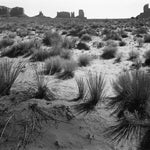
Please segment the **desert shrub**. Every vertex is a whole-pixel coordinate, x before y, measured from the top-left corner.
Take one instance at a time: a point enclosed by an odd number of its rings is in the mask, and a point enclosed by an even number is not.
[[[58,56],[54,56],[56,57],[52,57],[50,58],[45,60],[44,69],[44,74],[48,75],[52,75],[56,73],[59,73],[61,71],[62,67],[62,63],[63,59],[62,59]]]
[[[80,42],[78,43],[76,48],[80,50],[83,50],[81,49],[85,50],[89,50],[90,49],[88,45],[86,43]]]
[[[62,80],[73,78],[74,76],[74,72],[77,66],[77,63],[73,60],[65,60],[63,61],[62,62],[62,71],[59,73],[58,73],[57,77],[60,79],[64,79]]]
[[[102,39],[105,41],[110,40],[119,40],[120,42],[121,38],[120,35],[116,32],[114,31],[112,31],[110,32],[104,35],[106,36]]]
[[[81,54],[83,55],[80,55],[78,59],[78,63],[80,67],[89,65],[91,60],[91,57],[90,56],[86,54]]]
[[[144,37],[144,42],[146,43],[150,43],[150,34],[146,34]]]
[[[57,56],[61,54],[62,52],[62,48],[59,46],[55,46],[53,47],[49,50],[50,56]]]
[[[0,64],[0,71],[1,69],[0,74],[0,96],[2,96],[10,94],[10,90],[15,81],[21,72],[23,68],[23,63],[22,63],[18,61],[14,62],[15,61],[11,61],[7,59],[5,59],[1,61]]]
[[[30,61],[34,62],[37,61],[43,61],[51,56],[49,50],[43,49],[42,48],[40,49],[34,50],[32,56],[30,57]]]
[[[126,42],[124,41],[120,41],[119,44],[119,46],[125,46],[126,44]]]
[[[13,40],[9,38],[2,38],[4,39],[0,40],[0,49],[5,48],[14,44],[14,40]]]
[[[138,58],[139,56],[139,52],[135,50],[131,50],[129,53],[129,60],[133,60]]]
[[[43,74],[40,74],[36,69],[35,71],[35,85],[33,87],[35,92],[33,93],[33,97],[37,99],[44,99],[49,101],[54,100],[55,100],[55,95],[52,90],[51,91],[48,87],[48,82],[46,82]]]
[[[120,32],[118,32],[121,37],[123,38],[127,38],[128,36],[128,34],[122,29],[120,30],[118,31]]]
[[[81,82],[81,86],[82,88],[86,87],[86,88],[83,92],[81,96],[82,96],[82,98],[81,103],[77,104],[74,105],[74,109],[78,112],[77,113],[81,114],[82,113],[88,113],[94,110],[94,109],[98,103],[103,101],[104,100],[106,95],[105,94],[105,83],[104,78],[102,74],[98,74],[98,73],[95,74],[91,72],[90,71],[87,75],[86,82],[85,86],[82,80],[78,82]]]
[[[83,34],[81,37],[81,41],[87,41],[87,42],[92,40],[91,36],[88,34]]]
[[[60,34],[59,36],[59,33],[55,31],[54,32],[52,31],[48,31],[50,32],[46,32],[43,39],[43,43],[47,46],[55,46],[60,44],[61,42],[62,44],[62,38]]]
[[[62,49],[61,54],[60,52],[60,57],[61,57],[65,59],[70,59],[71,57],[71,51],[67,49]]]
[[[76,39],[74,38],[70,39],[65,37],[66,38],[63,38],[62,42],[61,47],[67,49],[71,49],[75,47]]]
[[[113,90],[115,94],[115,96],[111,98],[110,99],[108,103],[108,108],[112,110],[112,115],[116,115],[116,124],[110,127],[106,132],[108,137],[112,139],[115,142],[119,143],[128,140],[132,143],[133,140],[140,145],[144,142],[145,138],[144,137],[149,134],[149,133],[146,127],[144,130],[144,127],[149,124],[149,112],[146,110],[149,110],[149,106],[150,92],[150,79],[149,74],[143,71],[139,70],[136,70],[132,71],[128,71],[123,73],[118,77],[116,81],[113,82]],[[145,140],[149,142],[149,139]],[[143,146],[145,147],[146,142]],[[149,150],[149,147],[145,148],[147,149],[148,148]]]
[[[149,66],[150,64],[150,50],[147,50],[147,52],[146,50],[144,54],[145,62],[144,64],[147,66]]]
[[[4,49],[1,54],[2,57],[5,56],[12,58],[25,55],[29,56],[30,55],[33,53],[33,49],[39,49],[40,45],[38,44],[41,44],[37,41],[33,41],[35,40],[31,41],[28,41],[15,44],[11,47],[7,49]]]
[[[103,50],[103,54],[101,56],[102,58],[107,59],[111,59],[115,57],[118,49],[116,48],[118,47],[105,46]]]

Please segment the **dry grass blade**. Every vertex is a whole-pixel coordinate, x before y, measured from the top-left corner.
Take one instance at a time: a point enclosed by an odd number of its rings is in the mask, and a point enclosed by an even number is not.
[[[85,82],[84,82],[83,78],[75,78],[76,83],[78,88],[78,97],[72,100],[70,100],[76,102],[81,100],[82,98],[83,100],[86,94]]]
[[[74,106],[75,110],[80,114],[81,113],[88,113],[94,110],[95,106],[100,102],[102,102],[105,96],[105,92],[104,90],[105,84],[104,79],[102,75],[103,74],[97,74],[99,73],[94,74],[90,72],[88,73],[87,82],[87,91],[88,95],[82,100],[85,101],[81,103]]]

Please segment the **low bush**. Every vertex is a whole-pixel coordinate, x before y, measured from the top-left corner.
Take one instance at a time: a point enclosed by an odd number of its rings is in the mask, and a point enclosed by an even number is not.
[[[90,50],[90,48],[86,43],[80,42],[78,43],[76,48],[80,50]]]
[[[47,46],[56,46],[61,44],[62,42],[62,38],[60,34],[59,36],[59,33],[55,31],[50,31],[46,33],[45,34],[43,39],[43,43]]]
[[[124,41],[120,41],[119,44],[119,46],[125,46],[126,44],[126,42]]]
[[[78,59],[78,63],[80,67],[84,66],[84,67],[90,64],[91,58],[90,56],[86,54],[81,54],[83,55],[80,55]]]
[[[91,36],[88,34],[83,34],[81,37],[81,41],[87,41],[88,42],[92,40]]]
[[[139,52],[134,50],[133,50],[129,52],[129,60],[133,60],[138,58],[139,56]]]
[[[62,62],[62,71],[59,73],[58,73],[57,77],[60,79],[64,79],[62,80],[73,78],[74,76],[74,72],[77,67],[77,63],[73,60],[65,60],[63,61]]]
[[[49,50],[41,49],[36,49],[38,50],[34,50],[32,55],[30,59],[30,61],[34,62],[37,61],[44,61],[46,59],[50,57],[50,51]]]
[[[105,46],[103,50],[103,54],[101,56],[102,58],[107,59],[111,59],[115,57],[118,49],[116,48],[118,47]]]
[[[44,74],[48,75],[52,75],[56,73],[59,73],[62,69],[62,65],[63,59],[62,59],[58,56],[54,57],[52,57],[48,59],[45,60],[44,69]]]

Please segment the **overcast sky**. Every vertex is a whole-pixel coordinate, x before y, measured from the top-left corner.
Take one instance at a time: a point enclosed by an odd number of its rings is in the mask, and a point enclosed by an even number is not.
[[[150,3],[150,1],[148,0],[0,0],[0,5],[3,5],[9,7],[13,7],[17,6],[22,7],[25,9],[25,13],[30,16],[32,16],[36,15],[41,11],[47,16],[54,17],[56,16],[56,12],[59,11],[74,11],[76,16],[77,14],[79,9],[83,9],[87,18],[129,18],[133,16],[135,17],[137,15],[141,12],[143,11],[143,6],[148,3]]]

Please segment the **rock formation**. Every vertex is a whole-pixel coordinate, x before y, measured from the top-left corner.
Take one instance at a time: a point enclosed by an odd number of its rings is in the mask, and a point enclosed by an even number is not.
[[[75,18],[75,13],[73,12],[71,12],[71,18]]]
[[[24,16],[24,9],[20,7],[15,7],[11,9],[10,12],[10,16],[13,17],[19,17]]]
[[[75,13],[73,12],[70,13],[70,12],[61,11],[63,12],[57,12],[57,14],[56,18],[73,18],[86,19],[86,17],[84,15],[84,11],[83,10],[79,10],[79,15],[75,17]]]
[[[61,11],[63,12],[57,12],[57,14],[56,18],[70,18],[71,17],[69,12]]]
[[[144,12],[137,16],[136,18],[139,18],[137,19],[142,18],[150,18],[150,11],[149,4],[145,4],[147,5],[144,5],[143,10]]]
[[[24,9],[20,7],[16,7],[12,8],[13,9],[4,6],[0,6],[0,17],[6,17],[10,16],[11,17],[18,17],[25,16],[24,11]]]
[[[5,17],[9,16],[9,8],[4,6],[0,6],[0,17]]]

